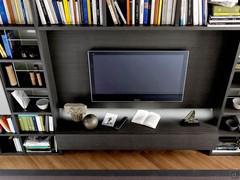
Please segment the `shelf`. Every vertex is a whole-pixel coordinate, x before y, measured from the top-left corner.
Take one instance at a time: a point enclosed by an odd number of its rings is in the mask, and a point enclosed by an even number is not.
[[[35,30],[35,27],[32,25],[27,25],[29,26],[23,25],[10,25],[8,26],[0,26],[0,30]]]
[[[41,62],[41,59],[0,59],[0,63],[13,63],[17,62],[28,63],[37,63]]]
[[[0,136],[17,136],[17,133],[0,133]]]
[[[225,30],[230,31],[236,31],[240,30],[240,27],[233,28],[231,27],[220,27],[222,28],[216,27],[196,26],[75,26],[71,25],[67,26],[59,25],[52,25],[50,26],[39,26],[38,29],[42,31],[50,31],[69,30],[79,30],[83,31],[85,30],[90,31],[90,30],[94,31],[99,30],[106,31],[110,31],[114,30],[117,31],[122,30],[133,31],[131,30],[137,31],[148,30],[153,31],[157,30],[158,31],[160,30],[181,31],[219,31],[217,30],[221,31]]]
[[[38,87],[34,88],[35,87],[31,88],[26,88],[14,87],[16,88],[12,87],[14,88],[6,88],[7,91],[21,90],[26,91],[47,91],[47,88],[42,88]]]
[[[22,131],[22,132],[16,135],[21,136],[55,136],[55,135],[54,131],[53,133],[47,132],[39,132],[27,131],[29,132],[25,131],[26,132]]]
[[[152,129],[147,127],[132,123],[129,120],[120,130],[116,130],[110,127],[102,126],[100,121],[97,129],[93,130],[87,130],[83,127],[82,123],[77,123],[70,121],[62,120],[58,120],[58,124],[56,134],[109,134],[113,135],[120,134],[154,134],[171,135],[169,134],[183,135],[190,134],[188,135],[211,134],[216,134],[217,132],[217,127],[206,122],[202,122],[201,121],[200,126],[192,127],[184,127],[180,125],[180,120],[169,120],[169,121],[161,119],[156,129]]]
[[[237,84],[233,83],[230,88],[231,89],[229,90],[236,91],[240,90],[240,84]]]
[[[219,136],[226,137],[240,137],[240,131],[236,130],[238,131],[232,131],[234,132],[230,131],[229,131],[222,129],[220,129],[219,132]]]
[[[240,110],[238,110],[231,108],[225,108],[224,115],[235,115],[240,114]]]

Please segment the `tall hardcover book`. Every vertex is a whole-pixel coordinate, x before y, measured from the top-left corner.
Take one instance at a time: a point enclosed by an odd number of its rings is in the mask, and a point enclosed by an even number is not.
[[[89,0],[87,0],[87,5],[88,19],[88,25],[92,25],[92,21],[91,8],[91,1]]]
[[[57,0],[52,0],[53,7],[57,18],[59,24],[63,24],[63,21],[61,17],[57,2]]]
[[[7,0],[3,0],[3,2],[6,14],[8,20],[8,24],[12,24],[10,14],[9,9],[7,5]]]
[[[118,0],[114,0],[114,4],[116,8],[119,15],[120,15],[121,19],[124,24],[127,24],[126,20],[120,7],[117,1]]]
[[[130,25],[130,21],[131,11],[130,4],[130,0],[126,0],[126,12],[127,20],[127,24]]]
[[[11,1],[8,0],[6,1],[9,12],[11,21],[12,24],[16,24],[16,23],[13,10],[12,6]]]
[[[64,11],[66,18],[66,24],[71,24],[71,20],[70,13],[69,4],[67,0],[63,0],[63,5]]]
[[[117,25],[118,23],[116,16],[114,12],[113,7],[111,1],[112,0],[106,0],[108,8],[112,18],[114,25]]]
[[[199,17],[198,13],[199,15],[198,9],[199,11],[198,4],[199,6],[198,0],[193,0],[193,25],[199,25],[199,20],[198,15]]]
[[[135,1],[137,0],[132,0],[131,9],[131,24],[134,25],[135,25],[135,13],[136,5],[135,7],[136,3]]]
[[[176,8],[177,4],[177,1],[179,0],[173,0],[173,4],[171,5],[173,5],[172,12],[171,21],[171,25],[174,25],[175,24],[176,14],[176,10],[177,6]]]
[[[188,14],[187,21],[187,25],[193,25],[193,0],[188,0],[188,12],[187,16]]]
[[[35,0],[37,7],[39,15],[41,22],[42,25],[46,25],[47,23],[44,15],[43,10],[41,6],[41,5],[40,1],[42,0]]]
[[[155,0],[152,0],[151,3],[151,11],[150,20],[150,24],[153,25],[154,24],[154,20],[155,8]]]
[[[83,14],[83,24],[87,25],[88,23],[88,11],[87,4],[87,0],[82,0]]]
[[[100,25],[103,25],[103,0],[99,0],[99,7],[100,21]]]
[[[98,0],[92,0],[92,11],[93,25],[97,25],[97,2],[96,1]]]
[[[143,25],[144,17],[144,0],[140,0],[139,13],[139,24],[142,25]]]

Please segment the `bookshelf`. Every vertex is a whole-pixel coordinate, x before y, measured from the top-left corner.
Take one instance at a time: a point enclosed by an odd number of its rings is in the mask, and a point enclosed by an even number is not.
[[[1,154],[15,153],[20,154],[28,154],[23,146],[24,140],[29,136],[45,136],[50,137],[52,145],[57,139],[58,150],[91,149],[186,149],[211,150],[217,145],[219,137],[239,137],[238,132],[230,132],[222,128],[223,118],[240,112],[232,109],[228,104],[230,92],[240,90],[240,82],[232,83],[234,76],[237,72],[234,67],[239,59],[240,52],[239,41],[240,27],[180,26],[176,23],[172,26],[113,26],[109,17],[107,4],[103,0],[103,25],[99,26],[87,25],[42,25],[35,2],[30,0],[33,16],[34,25],[0,25],[0,31],[34,31],[40,57],[35,59],[28,58],[0,59],[0,74],[10,107],[12,120],[16,129],[16,134],[6,133],[0,134],[0,139],[7,142],[9,137],[19,138],[23,152],[17,152],[10,147],[4,147],[0,142]],[[124,49],[188,49],[191,53],[191,58],[188,75],[188,82],[186,102],[182,103],[123,103],[119,104],[101,103],[91,103],[89,99],[87,60],[87,50],[94,48],[110,48],[108,47]],[[199,128],[187,128],[179,125],[179,120],[166,121],[160,123],[156,131],[147,129],[143,127],[128,126],[120,131],[116,131],[101,127],[93,131],[87,131],[82,126],[63,120],[59,115],[59,109],[67,102],[84,102],[91,108],[106,108],[110,107],[123,108],[175,108],[212,108],[215,116],[210,122],[204,121]],[[41,74],[45,84],[41,87],[28,85],[18,86],[10,86],[4,68],[4,64],[38,64],[41,69]],[[53,116],[55,131],[49,132],[21,131],[17,120],[18,115],[42,115]],[[30,94],[34,92],[44,92],[45,97],[47,96],[50,102],[47,111],[38,110],[34,99],[25,112],[13,98],[11,92],[16,90],[21,90]],[[24,69],[28,72],[33,69]],[[21,70],[16,72],[21,74]]]

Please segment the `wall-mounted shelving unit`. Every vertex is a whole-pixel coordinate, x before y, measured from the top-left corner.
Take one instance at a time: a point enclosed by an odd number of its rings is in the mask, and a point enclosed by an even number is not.
[[[0,137],[5,141],[12,136],[20,139],[23,151],[17,154],[27,154],[23,145],[26,136],[47,136],[57,140],[59,150],[91,149],[188,149],[211,150],[217,145],[219,137],[226,136],[239,136],[239,132],[230,132],[222,128],[223,118],[240,113],[227,104],[233,96],[229,93],[233,91],[240,91],[240,83],[235,76],[239,74],[239,70],[235,70],[235,66],[239,59],[240,52],[239,41],[240,27],[216,27],[194,26],[112,26],[107,17],[107,10],[105,0],[103,4],[103,26],[52,25],[46,26],[41,25],[35,2],[31,0],[34,22],[33,26],[18,25],[0,26],[0,31],[34,31],[40,58],[34,59],[17,58],[13,59],[0,59],[1,71],[0,73],[11,110],[11,114],[16,130],[16,134],[0,133]],[[91,103],[90,98],[87,58],[87,51],[94,48],[131,49],[186,49],[190,51],[190,55],[184,103],[165,103],[143,102],[113,103]],[[58,109],[68,102],[83,102],[91,108],[146,108],[150,109],[171,108],[202,108],[213,109],[214,115],[210,122],[204,121],[200,127],[181,127],[178,120],[160,122],[158,129],[154,131],[142,127],[128,126],[118,132],[104,128],[99,128],[92,131],[87,131],[80,125],[64,120],[60,117]],[[42,87],[27,85],[10,86],[4,68],[5,64],[39,64],[44,82]],[[20,131],[20,127],[17,121],[17,115],[46,115],[53,116],[55,131],[50,133]],[[34,97],[26,112],[21,108],[13,98],[11,93],[16,90],[22,90]],[[42,112],[35,105],[35,100],[39,98],[33,92],[44,92],[50,102],[49,110]],[[29,80],[28,72],[32,70],[25,68],[23,71],[16,69],[15,73],[20,76],[19,81]],[[17,153],[10,148],[5,151],[3,147],[2,154]],[[21,79],[21,73],[25,74],[26,79]],[[0,150],[3,145],[0,140]]]

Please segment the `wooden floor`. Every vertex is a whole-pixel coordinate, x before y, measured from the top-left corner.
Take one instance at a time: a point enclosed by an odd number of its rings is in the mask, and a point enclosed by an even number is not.
[[[97,151],[93,152],[81,151],[77,151],[75,152],[66,152],[62,155],[42,156],[38,155],[32,156],[0,156],[0,169],[101,169],[105,170],[114,169],[128,170],[135,169],[147,170],[168,169],[240,169],[240,156],[209,156],[199,152],[193,151],[143,151],[139,152],[135,151]]]

